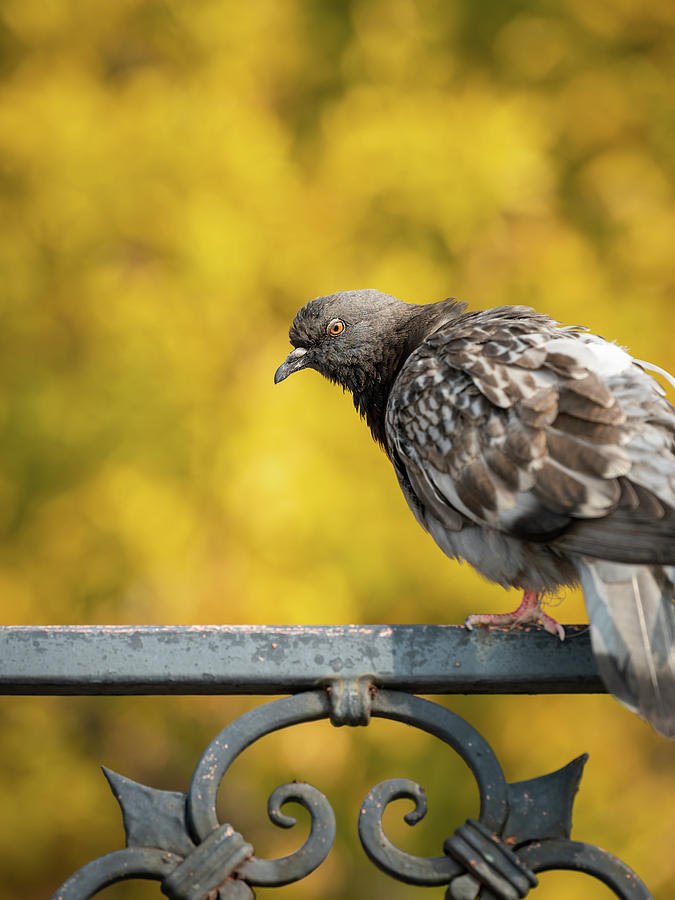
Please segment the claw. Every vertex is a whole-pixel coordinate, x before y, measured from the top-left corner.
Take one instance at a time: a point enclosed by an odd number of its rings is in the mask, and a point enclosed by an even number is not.
[[[503,614],[476,614],[468,616],[464,623],[467,630],[473,630],[473,626],[538,624],[542,625],[546,631],[558,637],[562,642],[565,638],[564,627],[541,609],[539,593],[532,591],[525,591],[521,602],[518,608],[512,612]]]

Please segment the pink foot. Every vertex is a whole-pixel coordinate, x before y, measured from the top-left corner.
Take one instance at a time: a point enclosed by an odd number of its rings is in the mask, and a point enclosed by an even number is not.
[[[474,626],[488,625],[541,624],[547,632],[558,636],[561,641],[565,639],[565,632],[563,626],[541,609],[539,593],[532,591],[525,591],[519,607],[513,612],[502,614],[484,614],[470,615],[465,621],[465,626],[468,630],[472,630]]]

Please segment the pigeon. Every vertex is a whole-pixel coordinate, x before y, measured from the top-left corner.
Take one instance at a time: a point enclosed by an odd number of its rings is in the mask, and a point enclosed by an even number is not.
[[[564,639],[564,628],[542,609],[541,603],[567,586],[581,585],[588,611],[593,651],[606,689],[665,736],[675,738],[675,410],[650,370],[673,379],[657,366],[632,358],[626,350],[578,326],[567,327],[523,305],[472,311],[453,298],[429,304],[411,304],[370,288],[315,298],[300,309],[290,328],[291,351],[275,373],[275,384],[303,369],[312,368],[353,395],[354,406],[390,459],[406,501],[419,522],[448,557],[467,562],[490,582],[523,590],[522,604],[511,614],[469,616],[466,627],[535,622]]]

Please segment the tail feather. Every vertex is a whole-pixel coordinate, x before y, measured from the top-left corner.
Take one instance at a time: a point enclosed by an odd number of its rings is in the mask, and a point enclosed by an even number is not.
[[[631,709],[649,721],[656,730],[668,737],[675,737],[675,567],[628,565],[583,557],[578,559],[578,567],[591,626],[591,641],[601,677],[609,691]]]

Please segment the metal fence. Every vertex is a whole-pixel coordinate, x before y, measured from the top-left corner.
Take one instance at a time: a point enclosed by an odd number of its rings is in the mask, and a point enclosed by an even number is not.
[[[388,803],[405,796],[415,804],[404,820],[413,825],[426,815],[426,799],[422,787],[409,779],[391,779],[374,786],[361,804],[358,835],[369,860],[393,878],[410,884],[443,887],[451,900],[517,900],[537,887],[537,872],[553,869],[574,870],[603,881],[621,900],[648,900],[651,895],[639,877],[609,852],[571,838],[572,805],[581,779],[585,754],[558,770],[527,781],[508,783],[493,749],[468,721],[418,694],[519,693],[603,693],[585,628],[570,626],[567,631],[576,638],[559,644],[537,630],[471,632],[456,626],[373,626],[332,627],[0,627],[0,693],[41,695],[130,694],[288,694],[259,706],[232,722],[209,743],[198,762],[187,792],[156,790],[104,769],[123,814],[127,847],[97,858],[74,873],[52,896],[52,900],[84,900],[114,882],[135,878],[156,879],[170,900],[240,900],[254,896],[255,886],[278,887],[305,878],[325,860],[335,839],[335,814],[325,795],[308,783],[295,782],[278,787],[269,797],[268,816],[278,827],[292,827],[296,820],[280,809],[293,801],[310,812],[310,832],[301,849],[283,858],[261,859],[234,824],[218,822],[215,795],[228,768],[244,750],[264,735],[305,722],[327,719],[335,726],[366,726],[373,716],[393,720],[430,734],[452,748],[467,764],[479,788],[480,811],[446,838],[439,856],[419,857],[400,850],[385,834],[381,820]]]

